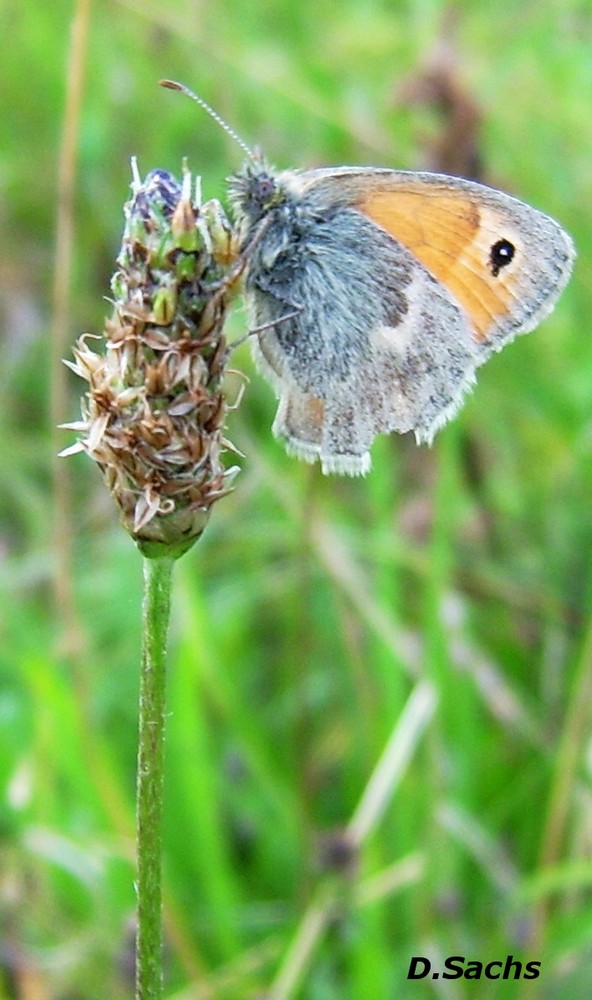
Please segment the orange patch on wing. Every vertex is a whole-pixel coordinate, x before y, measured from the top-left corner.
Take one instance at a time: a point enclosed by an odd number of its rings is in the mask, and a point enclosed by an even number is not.
[[[459,192],[441,191],[428,193],[422,188],[416,190],[386,191],[375,190],[359,201],[356,207],[408,249],[439,282],[443,284],[470,317],[475,338],[480,341],[487,340],[500,318],[510,311],[512,302],[511,282],[500,276],[494,277],[488,266],[489,242],[495,242],[496,236],[491,241],[486,233],[480,241],[481,213],[480,205]]]

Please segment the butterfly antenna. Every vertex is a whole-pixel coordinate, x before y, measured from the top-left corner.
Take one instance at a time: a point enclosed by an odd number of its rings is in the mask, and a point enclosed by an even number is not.
[[[197,95],[186,86],[175,81],[166,79],[160,81],[160,85],[168,89],[180,91],[197,103],[239,146],[247,156],[249,160],[253,163],[255,162],[255,157],[252,151],[231,126],[202,98]]]

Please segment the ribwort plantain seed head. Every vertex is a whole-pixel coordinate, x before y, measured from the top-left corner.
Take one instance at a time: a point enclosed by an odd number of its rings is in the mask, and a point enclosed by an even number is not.
[[[83,419],[67,426],[80,432],[78,442],[61,454],[84,451],[98,463],[105,481],[120,510],[122,522],[147,557],[181,556],[201,536],[213,503],[228,492],[235,470],[224,467],[222,453],[235,450],[223,436],[227,406],[223,385],[229,354],[222,327],[233,285],[237,252],[232,230],[219,203],[212,201],[202,206],[192,192],[191,176],[185,167],[182,183],[165,170],[153,170],[141,181],[135,167],[132,197],[125,207],[125,228],[112,282],[113,313],[106,323],[99,351],[92,349],[89,335],[82,336],[74,347],[75,362],[66,363],[90,385],[82,403]]]

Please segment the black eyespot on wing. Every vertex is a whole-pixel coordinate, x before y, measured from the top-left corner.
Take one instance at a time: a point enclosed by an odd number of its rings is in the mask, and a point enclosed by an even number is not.
[[[497,277],[500,271],[512,261],[515,255],[515,247],[508,239],[501,239],[491,246],[489,263],[493,276]]]

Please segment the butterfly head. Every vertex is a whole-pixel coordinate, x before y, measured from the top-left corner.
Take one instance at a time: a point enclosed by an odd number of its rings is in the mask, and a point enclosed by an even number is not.
[[[272,210],[286,201],[286,193],[276,174],[262,157],[255,154],[252,161],[247,161],[242,168],[229,179],[229,196],[237,217],[251,227],[259,222]]]

